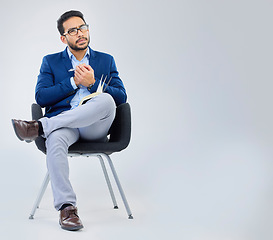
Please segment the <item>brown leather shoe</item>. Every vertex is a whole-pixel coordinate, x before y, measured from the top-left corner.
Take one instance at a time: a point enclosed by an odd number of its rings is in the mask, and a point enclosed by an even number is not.
[[[81,221],[77,213],[77,208],[73,206],[69,206],[60,211],[60,219],[59,223],[60,223],[62,229],[73,231],[76,231],[83,228],[82,222]]]
[[[16,136],[22,141],[25,140],[26,142],[30,142],[34,140],[38,137],[39,127],[39,125],[37,121],[25,121],[12,119],[12,123],[15,131]]]

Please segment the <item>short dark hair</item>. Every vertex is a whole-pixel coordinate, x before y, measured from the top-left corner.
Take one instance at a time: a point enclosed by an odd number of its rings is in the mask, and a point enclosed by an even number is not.
[[[59,19],[57,21],[57,27],[60,34],[62,35],[64,34],[64,30],[63,23],[72,17],[80,17],[84,22],[85,23],[86,23],[84,19],[84,18],[83,14],[79,11],[73,10],[69,10],[71,11],[68,11],[61,15]]]

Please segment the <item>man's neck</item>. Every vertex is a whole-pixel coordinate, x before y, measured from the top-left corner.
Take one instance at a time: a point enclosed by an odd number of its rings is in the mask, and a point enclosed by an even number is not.
[[[71,52],[75,57],[78,61],[81,61],[83,58],[87,50],[87,48],[84,50],[79,50],[77,51],[70,48],[69,49]]]

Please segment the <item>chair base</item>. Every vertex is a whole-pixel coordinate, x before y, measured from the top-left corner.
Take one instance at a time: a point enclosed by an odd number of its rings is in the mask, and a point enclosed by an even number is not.
[[[105,166],[103,157],[106,158],[111,169],[114,178],[116,183],[122,199],[128,215],[128,219],[133,219],[132,213],[131,211],[128,203],[118,177],[112,161],[108,154],[102,153],[97,153],[95,154],[86,154],[83,156],[95,156],[99,158],[105,178],[110,194],[114,207],[114,209],[118,209],[118,207],[117,203],[109,177]],[[37,209],[38,208],[47,187],[50,179],[49,174],[48,172],[47,172],[43,182],[37,198],[35,202],[29,217],[29,219],[34,219],[34,216]]]

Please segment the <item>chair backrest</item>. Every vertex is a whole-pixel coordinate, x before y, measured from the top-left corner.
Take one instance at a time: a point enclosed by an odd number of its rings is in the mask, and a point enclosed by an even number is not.
[[[110,137],[108,142],[99,143],[93,142],[83,142],[79,141],[72,145],[69,149],[69,153],[85,154],[102,153],[110,154],[114,152],[118,152],[124,149],[129,145],[131,137],[131,112],[129,103],[123,103],[116,108],[116,115],[112,125],[109,131]],[[33,120],[39,120],[43,115],[42,109],[39,104],[33,103],[31,107],[32,117]],[[37,148],[41,151],[46,154],[45,138],[39,136],[35,141]]]

